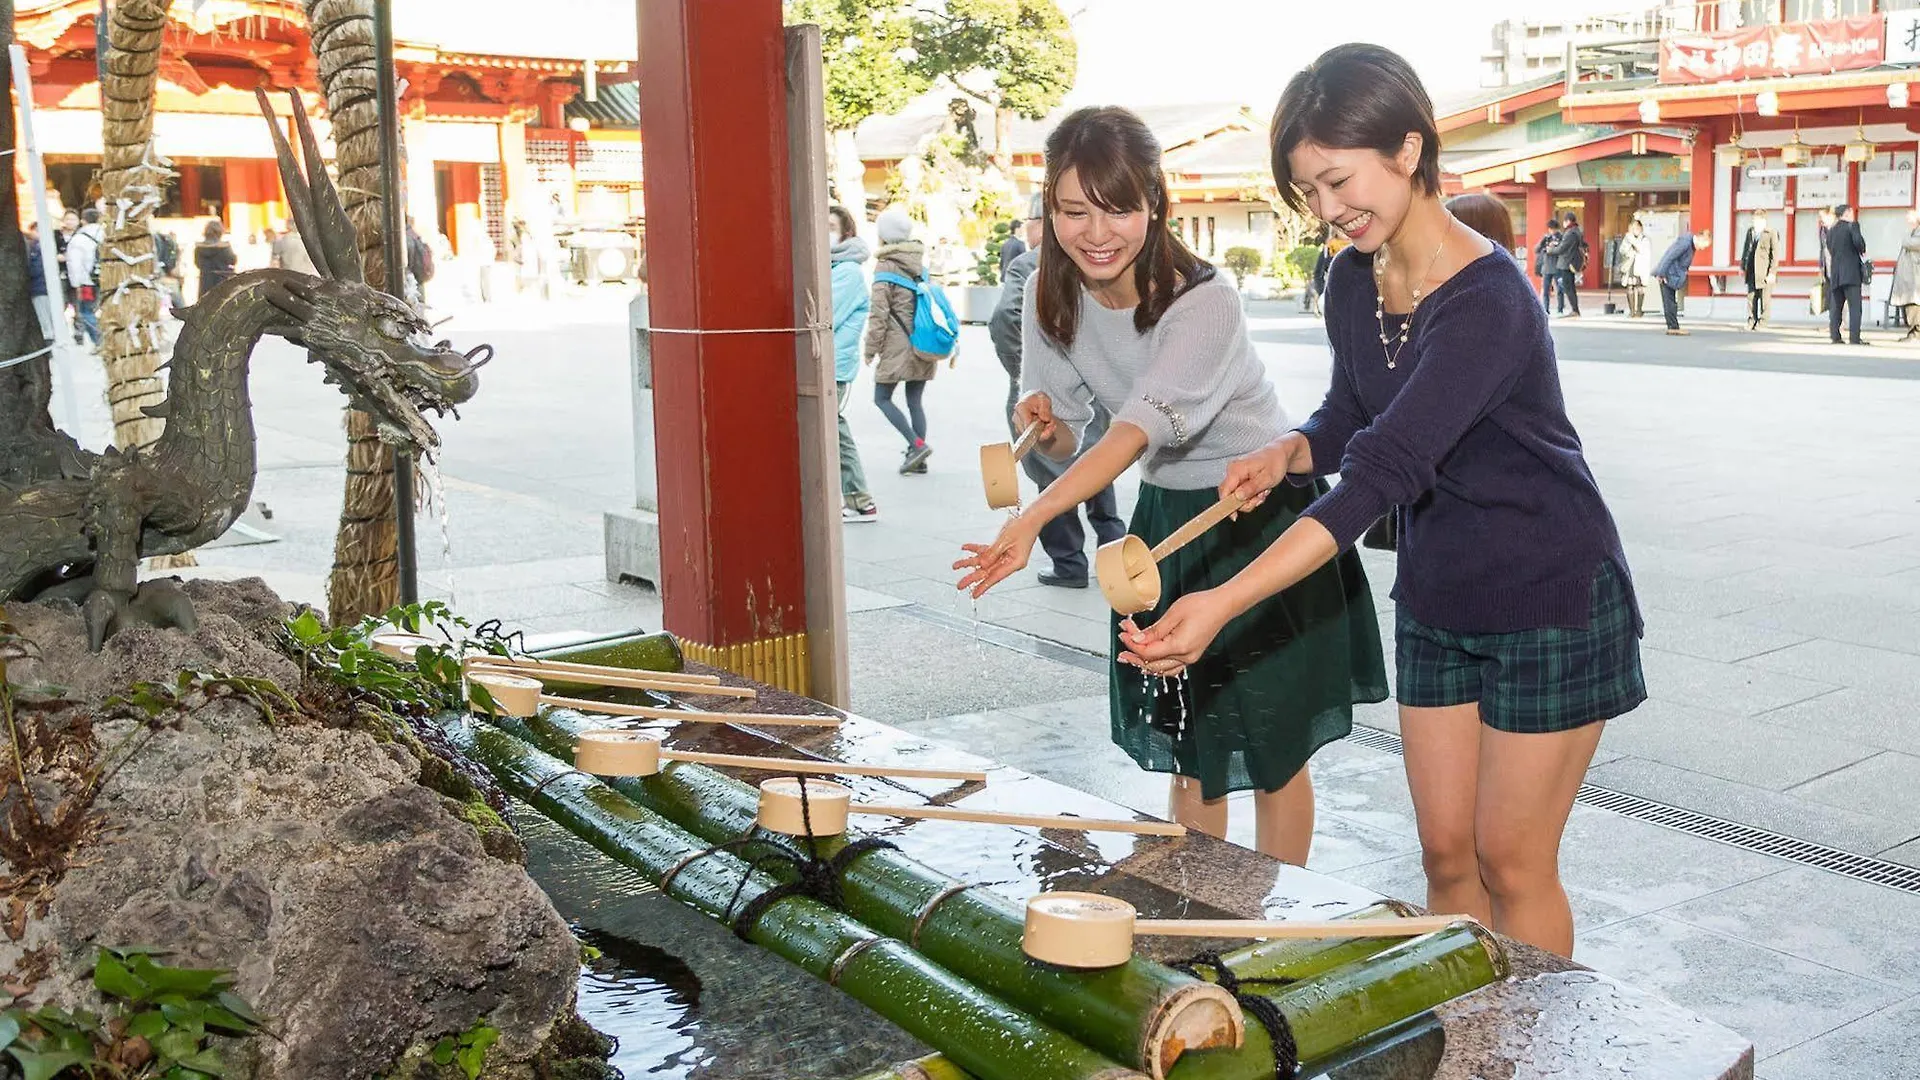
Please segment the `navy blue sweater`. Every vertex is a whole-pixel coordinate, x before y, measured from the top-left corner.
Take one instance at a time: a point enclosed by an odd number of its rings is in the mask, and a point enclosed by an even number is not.
[[[1316,473],[1340,473],[1340,483],[1304,512],[1324,524],[1344,551],[1382,514],[1402,506],[1395,598],[1421,623],[1458,632],[1499,632],[1589,625],[1591,583],[1603,560],[1612,559],[1632,588],[1618,532],[1586,463],[1578,436],[1566,413],[1545,313],[1514,259],[1497,250],[1467,265],[1421,301],[1407,346],[1389,370],[1379,339],[1371,259],[1350,248],[1333,263],[1327,289],[1327,323],[1334,359],[1332,383],[1323,405],[1299,428],[1309,439]],[[1400,321],[1389,315],[1387,331],[1397,339]]]

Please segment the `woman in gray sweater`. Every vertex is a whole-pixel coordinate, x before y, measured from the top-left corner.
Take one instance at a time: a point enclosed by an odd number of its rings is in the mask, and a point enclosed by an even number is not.
[[[1213,503],[1230,461],[1258,449],[1287,429],[1287,419],[1252,347],[1237,290],[1169,229],[1159,146],[1142,121],[1124,109],[1082,109],[1065,119],[1047,140],[1046,207],[1039,266],[1028,282],[1023,333],[1022,392],[1014,425],[1043,424],[1038,450],[1059,461],[1074,455],[1097,403],[1114,416],[1110,429],[988,545],[968,545],[956,568],[970,571],[958,585],[978,596],[1026,565],[1041,524],[1089,499],[1137,461],[1143,476],[1130,532],[1153,545]],[[1229,792],[1254,789],[1257,847],[1288,862],[1305,863],[1313,831],[1313,800],[1306,763],[1317,748],[1350,732],[1353,703],[1384,700],[1387,688],[1373,603],[1359,560],[1351,552],[1237,624],[1183,682],[1167,684],[1115,664],[1110,683],[1112,738],[1145,769],[1174,774],[1170,802],[1174,819],[1212,834],[1225,835]],[[1162,563],[1163,605],[1229,578],[1283,532],[1314,495],[1306,488],[1224,522]]]

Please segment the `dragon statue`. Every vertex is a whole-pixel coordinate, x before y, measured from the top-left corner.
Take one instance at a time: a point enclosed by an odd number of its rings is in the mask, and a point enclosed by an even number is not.
[[[176,315],[184,322],[171,360],[167,400],[148,413],[166,418],[163,437],[140,451],[91,454],[38,418],[18,431],[0,431],[0,601],[63,598],[79,603],[93,649],[123,626],[139,624],[193,628],[196,617],[182,590],[171,580],[137,581],[141,558],[187,551],[223,535],[249,504],[256,473],[256,442],[248,384],[251,351],[263,335],[278,335],[304,348],[356,407],[375,417],[383,439],[416,455],[432,455],[440,442],[424,411],[445,415],[477,391],[475,371],[492,357],[491,345],[463,353],[430,338],[431,328],[412,306],[366,285],[355,245],[355,233],[326,170],[298,91],[289,91],[307,169],[302,171],[263,91],[255,92],[272,133],[293,218],[319,276],[277,268],[238,273]]]

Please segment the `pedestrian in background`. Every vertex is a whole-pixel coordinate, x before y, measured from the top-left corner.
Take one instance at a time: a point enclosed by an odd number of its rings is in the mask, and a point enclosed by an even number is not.
[[[1541,283],[1543,307],[1550,313],[1553,309],[1553,296],[1558,283],[1556,264],[1562,226],[1557,217],[1550,217],[1547,223],[1547,231],[1535,245],[1534,270]],[[1565,300],[1563,295],[1560,304],[1560,312],[1565,312]]]
[[[1828,228],[1826,240],[1830,341],[1835,344],[1843,343],[1841,332],[1842,308],[1846,309],[1848,331],[1847,344],[1868,345],[1861,337],[1863,290],[1870,282],[1871,271],[1864,237],[1855,220],[1852,207],[1842,203],[1834,209],[1835,222]]]
[[[289,219],[284,224],[284,230],[274,241],[271,248],[271,266],[317,276],[317,271],[294,221]]]
[[[916,291],[878,279],[873,282],[864,345],[867,361],[874,365],[874,402],[907,443],[899,470],[903,474],[924,474],[932,450],[928,444],[923,399],[926,383],[935,376],[938,359],[915,350],[911,338],[917,300]],[[922,242],[912,238],[912,221],[902,208],[892,207],[880,214],[875,227],[881,245],[876,253],[876,274],[888,272],[917,281],[925,271],[926,250]],[[896,386],[904,386],[906,414],[892,401]]]
[[[871,305],[863,265],[871,254],[867,244],[857,234],[857,223],[846,209],[837,205],[829,208],[830,273],[838,417],[838,435],[841,486],[843,497],[843,522],[869,522],[878,520],[878,508],[868,490],[862,461],[846,417],[846,406],[860,367],[861,340]]]
[[[38,223],[29,221],[24,233],[31,300],[43,338],[50,341],[54,338],[55,330],[43,257],[39,242]]]
[[[93,346],[99,346],[101,339],[97,315],[99,268],[104,231],[100,223],[100,212],[89,206],[81,215],[81,224],[68,243],[66,266],[67,281],[73,291],[75,308],[81,331]]]
[[[1659,281],[1667,335],[1684,336],[1691,332],[1681,328],[1678,320],[1679,298],[1685,290],[1688,274],[1698,251],[1710,243],[1709,231],[1703,230],[1696,234],[1683,234],[1674,241],[1653,268],[1653,276]]]
[[[225,227],[218,219],[207,221],[203,231],[203,240],[196,245],[194,259],[198,277],[197,298],[205,298],[214,288],[234,275],[237,262],[236,254],[225,238]]]
[[[1082,590],[1090,584],[1090,565],[1085,550],[1086,532],[1081,523],[1082,510],[1100,546],[1125,536],[1127,523],[1118,515],[1117,497],[1112,483],[1084,502],[1052,518],[1039,528],[1038,542],[1051,561],[1051,568],[1037,574],[1041,585]],[[989,320],[990,337],[1010,381],[1006,412],[1010,432],[1016,439],[1021,431],[1014,418],[1022,372],[1026,285],[1038,263],[1044,228],[1045,196],[1037,192],[1031,199],[1027,219],[1022,223],[1027,250],[1011,263],[1002,284],[1001,298]],[[1071,466],[1077,455],[1060,462],[1043,453],[1030,452],[1021,459],[1021,467],[1042,493]],[[1096,402],[1081,445],[1092,445],[1105,435],[1112,417]]]
[[[1780,258],[1780,243],[1778,235],[1770,229],[1767,214],[1763,211],[1755,211],[1742,245],[1741,264],[1748,301],[1748,330],[1759,330],[1768,322],[1770,311],[1770,294],[1775,282]]]
[[[1575,215],[1569,212],[1563,217],[1563,226],[1555,251],[1555,263],[1557,270],[1562,314],[1575,319],[1581,316],[1578,296],[1579,278],[1586,268],[1589,251],[1583,232]]]
[[[1920,338],[1920,210],[1909,210],[1907,214],[1909,233],[1903,242],[1895,267],[1888,304],[1901,310],[1907,329],[1901,341],[1906,342]]]
[[[1011,224],[1009,234],[1000,246],[998,254],[998,270],[1000,280],[1004,288],[1010,264],[1031,247],[1023,237],[1024,223],[1017,220]]]
[[[1637,319],[1643,315],[1646,288],[1653,275],[1654,256],[1651,239],[1645,234],[1644,223],[1636,216],[1630,223],[1628,232],[1621,240],[1616,253],[1616,272],[1625,290],[1629,317]]]

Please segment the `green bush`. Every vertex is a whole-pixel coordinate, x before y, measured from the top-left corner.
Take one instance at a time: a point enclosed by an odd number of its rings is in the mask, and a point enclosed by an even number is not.
[[[1286,263],[1297,275],[1297,280],[1303,282],[1311,276],[1319,255],[1320,247],[1314,244],[1301,244],[1291,249],[1286,256]]]
[[[1243,286],[1246,277],[1259,271],[1263,261],[1259,252],[1254,248],[1243,246],[1233,246],[1226,251],[1223,259],[1225,267],[1235,275],[1237,283]]]
[[[1002,244],[1011,236],[1013,226],[1009,220],[1001,219],[994,223],[986,241],[984,250],[977,253],[975,267],[976,279],[979,285],[990,286],[999,284],[999,255]]]

